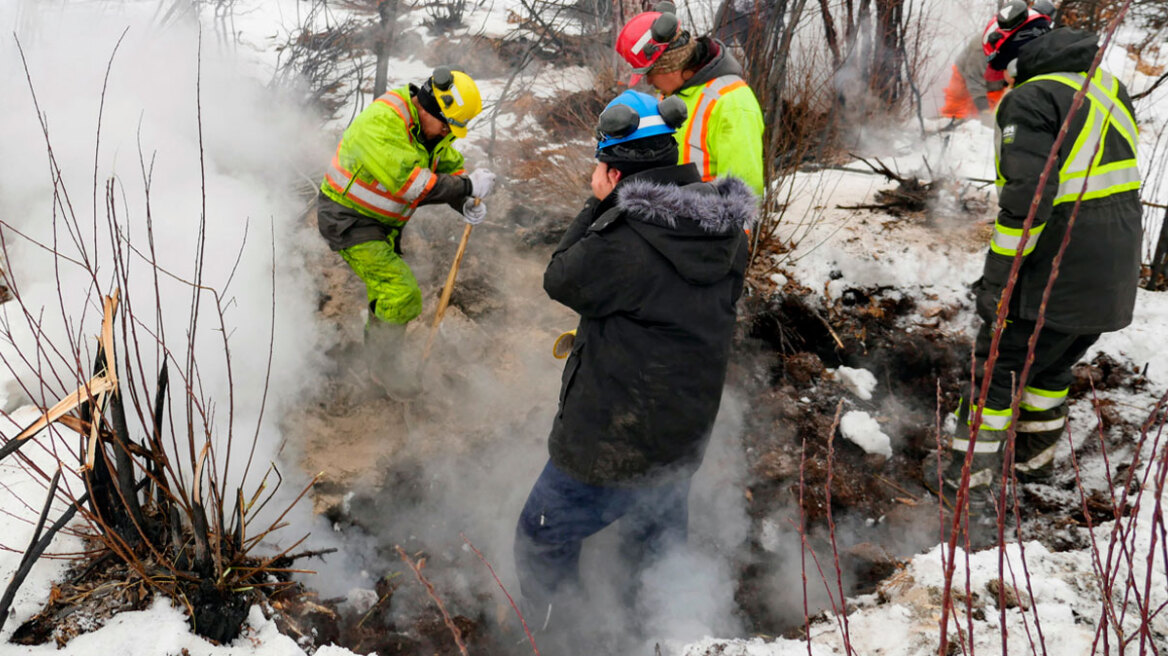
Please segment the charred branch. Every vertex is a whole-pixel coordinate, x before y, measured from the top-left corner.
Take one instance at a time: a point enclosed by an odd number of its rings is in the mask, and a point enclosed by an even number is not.
[[[58,469],[50,483],[44,506],[37,521],[29,546],[22,557],[16,572],[0,600],[0,629],[2,629],[7,618],[9,609],[19,588],[24,581],[40,554],[34,552],[41,539],[41,534],[54,501],[62,470]],[[49,537],[51,539],[53,532],[51,530]]]

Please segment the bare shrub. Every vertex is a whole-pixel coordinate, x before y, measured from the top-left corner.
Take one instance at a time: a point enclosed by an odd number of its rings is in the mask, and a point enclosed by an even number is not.
[[[297,104],[310,107],[326,122],[337,118],[340,111],[357,96],[355,108],[364,105],[360,100],[362,82],[366,77],[366,64],[360,56],[354,56],[365,47],[366,22],[351,16],[339,21],[332,16],[326,0],[314,0],[300,24],[285,37],[284,43],[276,48],[278,54],[277,65],[269,86],[292,95]]]
[[[0,247],[13,297],[0,337],[16,347],[3,363],[43,414],[0,445],[0,460],[14,456],[31,479],[46,483],[46,499],[22,499],[30,508],[44,504],[37,527],[16,574],[0,600],[0,624],[28,572],[60,531],[71,530],[84,539],[88,564],[69,583],[79,594],[52,596],[49,609],[31,621],[30,637],[46,636],[35,624],[53,624],[71,604],[84,603],[97,583],[115,578],[129,608],[143,608],[156,593],[184,606],[195,632],[222,643],[238,635],[251,602],[291,585],[292,562],[308,553],[292,553],[308,536],[282,548],[272,546],[290,511],[309,489],[308,485],[289,502],[277,500],[283,480],[275,466],[265,467],[255,462],[270,378],[275,320],[274,294],[267,358],[254,358],[266,366],[255,427],[239,425],[230,330],[224,314],[230,300],[203,282],[207,250],[224,244],[208,244],[205,185],[197,241],[191,244],[194,275],[187,279],[173,272],[176,262],[160,262],[155,247],[151,201],[152,167],[139,152],[147,242],[131,241],[122,188],[115,177],[95,185],[92,220],[83,219],[71,199],[26,65],[25,72],[46,144],[58,230],[75,237],[52,245],[31,241],[26,246],[42,249],[58,274],[57,301],[63,321],[75,329],[62,335],[46,328],[42,299],[26,298],[20,277],[11,271],[9,244],[25,237],[6,222],[0,222]],[[221,342],[220,363],[196,357],[196,344],[209,319]],[[188,304],[185,330],[166,334],[163,306]],[[90,284],[83,290],[61,289],[62,271],[78,271]],[[94,307],[100,308],[100,335],[95,347],[85,330]],[[209,391],[209,379],[219,376],[220,366],[228,384],[222,396]],[[47,471],[28,455],[41,449],[59,469]],[[65,296],[83,291],[80,307],[70,307]],[[202,113],[197,94],[200,146]],[[268,471],[256,481],[257,466]],[[80,254],[65,251],[70,243]],[[65,508],[53,519],[53,508]]]
[[[467,4],[465,0],[431,0],[422,4],[428,17],[423,23],[432,33],[439,34],[445,33],[453,29],[463,26],[463,19]]]

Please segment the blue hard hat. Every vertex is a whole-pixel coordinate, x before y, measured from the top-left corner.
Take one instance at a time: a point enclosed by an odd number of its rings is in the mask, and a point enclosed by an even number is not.
[[[614,145],[658,135],[674,133],[684,122],[687,115],[687,108],[682,100],[672,95],[660,101],[652,95],[632,90],[626,90],[611,101],[600,115],[596,130],[596,135],[598,140],[597,153],[601,150]]]

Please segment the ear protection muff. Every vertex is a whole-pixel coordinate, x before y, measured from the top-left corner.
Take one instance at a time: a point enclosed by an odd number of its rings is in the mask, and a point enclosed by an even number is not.
[[[639,127],[640,117],[632,107],[622,104],[617,104],[604,110],[599,117],[597,127],[597,139],[618,139],[629,136]]]
[[[454,79],[452,70],[447,66],[440,66],[434,69],[430,78],[422,85],[422,90],[431,95],[437,97],[433,90],[447,91],[454,85]]]
[[[666,125],[672,128],[679,128],[685,121],[688,115],[688,109],[684,101],[680,98],[676,96],[669,96],[659,102],[657,107],[660,114]]]

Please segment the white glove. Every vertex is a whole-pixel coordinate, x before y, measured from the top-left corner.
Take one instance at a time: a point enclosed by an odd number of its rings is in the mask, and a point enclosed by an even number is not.
[[[485,168],[479,168],[471,172],[468,176],[471,182],[472,186],[471,196],[482,199],[488,196],[492,192],[496,176],[493,172]]]
[[[476,205],[476,199],[468,197],[463,206],[462,213],[467,224],[477,225],[485,219],[487,213],[486,204],[480,200]]]

